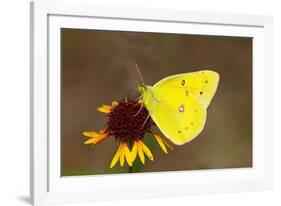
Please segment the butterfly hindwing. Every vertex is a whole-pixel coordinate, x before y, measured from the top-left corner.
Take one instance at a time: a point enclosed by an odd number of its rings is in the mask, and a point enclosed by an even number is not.
[[[164,135],[171,140],[174,144],[181,145],[194,139],[202,130],[204,126],[206,119],[206,110],[199,101],[192,96],[185,98],[178,98],[180,99],[171,98],[167,95],[163,96],[159,93],[154,97],[160,100],[151,102],[150,109],[150,114],[152,118],[159,128]]]

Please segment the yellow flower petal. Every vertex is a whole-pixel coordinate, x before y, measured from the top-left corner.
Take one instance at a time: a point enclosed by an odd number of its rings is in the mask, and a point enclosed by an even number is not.
[[[137,146],[138,154],[142,163],[144,164],[145,163],[145,159],[143,151],[142,146],[140,142],[140,140],[136,141]]]
[[[163,139],[162,140],[165,144],[167,146],[172,150],[175,150],[173,148],[168,142]]]
[[[141,146],[142,144],[142,149],[144,153],[148,156],[148,157],[152,162],[154,160],[153,156],[149,148],[141,141],[140,142]]]
[[[95,138],[90,138],[92,139],[88,139],[88,140],[83,143],[85,144],[95,144],[96,140]]]
[[[110,168],[114,167],[118,161],[119,160],[121,147],[123,145],[120,144],[116,153],[112,160],[111,165],[110,163]]]
[[[163,141],[163,140],[159,135],[155,134],[154,135],[154,136],[158,143],[161,148],[164,152],[165,153],[167,154],[168,152],[166,147]]]
[[[137,147],[137,143],[135,140],[133,147],[131,151],[131,157],[130,157],[132,164],[135,160],[137,155],[138,150]]]
[[[118,105],[118,102],[117,101],[113,101],[112,103],[112,107],[114,107]]]
[[[105,113],[110,113],[112,108],[112,106],[108,105],[102,105],[102,106],[97,108],[98,111]]]
[[[126,143],[125,146],[123,147],[125,147],[124,151],[127,162],[129,166],[132,166],[131,155],[131,153]]]
[[[161,148],[164,152],[165,153],[167,154],[168,152],[166,147],[163,141],[162,140],[162,139],[159,135],[155,134],[154,135],[154,136],[158,143]]]
[[[125,145],[124,147],[125,143],[121,143],[120,156],[120,166],[123,167],[124,166],[125,156]]]
[[[110,105],[103,105],[101,106],[107,109],[112,109],[112,106]]]
[[[89,137],[94,137],[95,138],[100,136],[100,133],[93,131],[91,132],[83,132],[83,135]]]
[[[166,146],[168,146],[172,151],[173,149],[173,147],[160,136],[158,134],[154,134],[154,136],[162,149],[167,155],[168,152]]]

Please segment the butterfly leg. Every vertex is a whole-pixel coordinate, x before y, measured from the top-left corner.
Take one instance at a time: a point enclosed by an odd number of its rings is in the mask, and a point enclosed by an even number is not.
[[[143,129],[144,126],[150,117],[150,115],[148,114],[143,124],[142,125],[141,129]]]
[[[140,103],[142,103],[142,101],[143,95],[142,95],[138,97],[133,101],[137,102],[134,104],[136,105]]]
[[[143,104],[141,104],[141,106],[137,113],[132,116],[132,117],[136,117],[141,111],[143,108]]]

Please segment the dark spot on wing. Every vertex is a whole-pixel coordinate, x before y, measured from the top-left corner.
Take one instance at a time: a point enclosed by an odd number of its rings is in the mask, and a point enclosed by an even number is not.
[[[183,87],[185,84],[185,80],[181,80],[183,81],[181,83]]]

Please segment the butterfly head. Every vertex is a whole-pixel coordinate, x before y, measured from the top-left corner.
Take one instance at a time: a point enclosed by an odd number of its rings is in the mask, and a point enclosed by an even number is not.
[[[147,90],[147,86],[143,84],[139,84],[141,85],[138,85],[137,91],[138,90],[140,94],[144,94]]]

